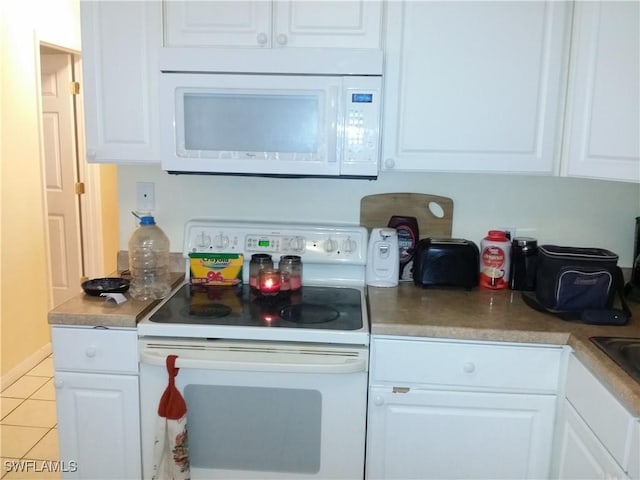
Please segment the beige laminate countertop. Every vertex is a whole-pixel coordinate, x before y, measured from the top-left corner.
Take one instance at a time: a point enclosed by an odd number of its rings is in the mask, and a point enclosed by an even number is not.
[[[410,283],[402,283],[396,288],[368,287],[369,316],[372,334],[378,334],[472,340],[568,345],[574,349],[576,354],[627,407],[636,416],[640,417],[640,385],[596,347],[588,338],[592,336],[640,337],[640,304],[630,304],[634,315],[628,325],[620,327],[610,326],[595,326],[563,321],[553,316],[536,312],[522,302],[519,292],[476,289],[469,291],[457,289],[421,289]],[[138,301],[127,295],[128,301],[119,305],[108,304],[103,298],[79,294],[48,313],[48,322],[52,325],[73,325],[135,328],[138,321],[156,306],[159,301]],[[184,280],[184,273],[172,273],[173,286],[179,285]]]
[[[640,337],[640,304],[629,303],[634,316],[626,326],[596,326],[564,321],[556,317],[535,311],[523,302],[520,293],[509,290],[493,291],[476,288],[472,290],[419,288],[410,283],[401,283],[397,288],[368,287],[369,316],[372,334],[427,337],[466,340],[499,341],[546,344],[569,345],[574,349],[576,354],[594,373],[627,407],[634,416],[640,417],[640,385],[588,339],[592,336]]]
[[[142,318],[158,304],[161,300],[153,300],[141,301],[134,299],[126,292],[127,301],[118,305],[108,302],[102,297],[94,297],[81,293],[63,303],[48,313],[48,324],[56,325],[97,326],[135,328],[138,322]],[[184,279],[185,273],[176,272],[171,274],[172,287],[178,286]]]

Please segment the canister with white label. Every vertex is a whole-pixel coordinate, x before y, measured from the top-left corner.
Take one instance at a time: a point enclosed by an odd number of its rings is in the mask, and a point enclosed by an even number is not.
[[[509,287],[509,283],[511,243],[503,230],[490,230],[487,236],[481,241],[480,263],[479,286],[483,288],[498,290],[499,289],[505,289]]]

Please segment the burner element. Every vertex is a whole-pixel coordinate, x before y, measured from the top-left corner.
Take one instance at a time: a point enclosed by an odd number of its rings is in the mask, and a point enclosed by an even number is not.
[[[280,317],[284,320],[297,323],[312,324],[319,324],[333,321],[339,318],[340,314],[338,311],[328,306],[327,305],[307,304],[290,305],[286,306],[280,310]]]
[[[229,306],[223,304],[217,303],[209,303],[205,304],[193,304],[189,306],[187,314],[191,316],[214,318],[220,318],[228,316],[232,310]]]

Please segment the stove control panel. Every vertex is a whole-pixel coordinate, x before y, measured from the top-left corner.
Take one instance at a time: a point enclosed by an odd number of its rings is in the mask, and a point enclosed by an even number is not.
[[[302,257],[303,262],[365,265],[366,259],[368,232],[363,226],[340,226],[305,224],[279,224],[252,222],[237,222],[194,220],[187,223],[185,231],[185,244],[184,254],[209,252],[216,253],[243,253],[247,258],[256,253],[270,253],[277,261],[281,255],[297,255]]]

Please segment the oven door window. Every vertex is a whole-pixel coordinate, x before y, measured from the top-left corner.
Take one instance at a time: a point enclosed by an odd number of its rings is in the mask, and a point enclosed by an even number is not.
[[[184,397],[187,404],[187,417],[190,464],[195,468],[313,474],[320,471],[322,403],[321,394],[318,390],[191,384],[184,387]]]

